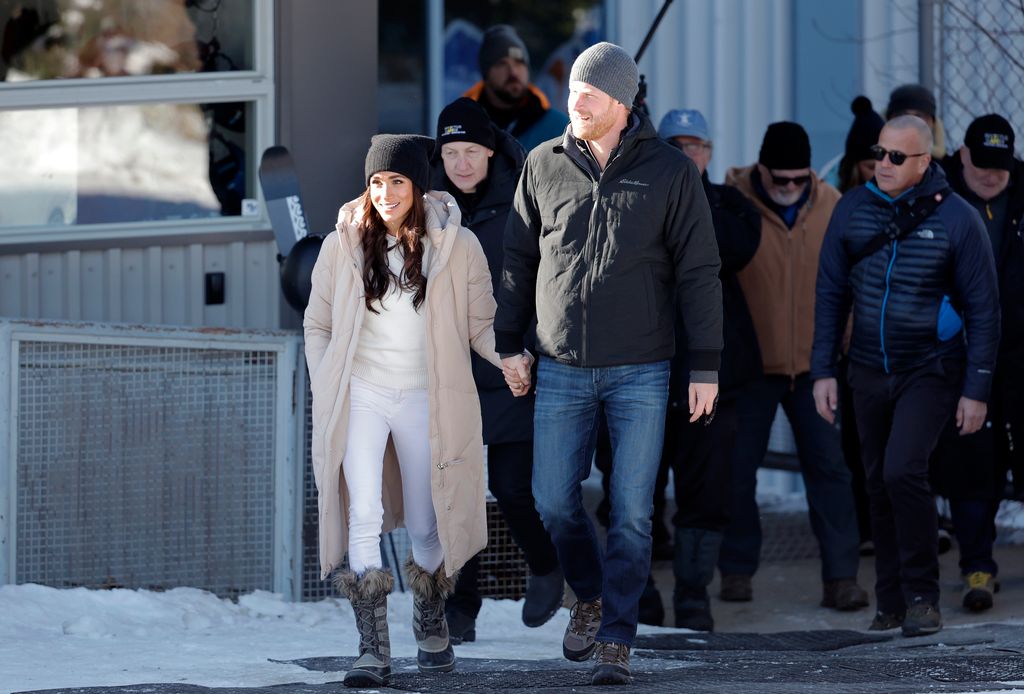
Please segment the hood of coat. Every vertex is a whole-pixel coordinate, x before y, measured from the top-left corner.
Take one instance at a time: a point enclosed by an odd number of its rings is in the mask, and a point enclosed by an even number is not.
[[[441,191],[429,191],[423,195],[426,215],[427,238],[429,242],[427,272],[428,280],[447,264],[459,229],[461,225],[462,216],[456,201],[451,194]],[[346,203],[340,208],[336,227],[341,248],[361,267],[363,258],[361,239],[362,202],[360,197]]]

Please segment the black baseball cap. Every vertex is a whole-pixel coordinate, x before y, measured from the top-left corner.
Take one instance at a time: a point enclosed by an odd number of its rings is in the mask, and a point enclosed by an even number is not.
[[[976,167],[986,169],[1000,169],[1009,171],[1014,168],[1014,149],[1015,135],[1010,123],[999,114],[988,114],[975,119],[968,127],[964,141],[970,152],[972,164]]]

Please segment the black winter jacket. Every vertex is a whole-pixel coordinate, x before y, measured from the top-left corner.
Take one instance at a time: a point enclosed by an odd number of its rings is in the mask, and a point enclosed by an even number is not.
[[[937,209],[902,240],[891,242],[850,268],[850,258],[891,221],[895,214],[894,204],[872,183],[849,190],[841,199],[832,216],[821,251],[816,288],[815,331],[811,367],[812,379],[835,376],[835,363],[852,297],[854,322],[849,354],[852,361],[890,373],[912,369],[943,355],[963,358],[966,343],[967,370],[962,395],[977,400],[988,401],[999,338],[998,290],[990,242],[978,213],[961,197],[952,193]],[[896,205],[908,204],[918,197],[932,196],[947,184],[939,165],[932,163],[921,182],[896,201]],[[959,323],[961,316],[966,327],[966,337]]]
[[[722,344],[722,306],[718,251],[709,209],[696,167],[685,155],[659,138],[646,115],[635,113],[601,174],[567,127],[563,138],[544,142],[528,154],[505,235],[505,263],[495,322],[496,347],[499,353],[514,353],[523,349],[523,337],[536,313],[538,352],[567,364],[584,367],[601,367],[669,360],[674,354],[674,306],[678,303],[686,324],[692,370],[718,371]]]
[[[1001,312],[1001,335],[996,370],[995,389],[1001,392],[1005,403],[1010,407],[1024,408],[1024,162],[1016,159],[1008,187],[1001,195],[1007,196],[1007,212],[999,247],[993,249],[998,277]],[[955,153],[942,161],[950,186],[977,208],[985,206],[967,186],[963,178],[963,168],[959,155]]]
[[[494,155],[490,159],[487,178],[478,188],[478,195],[463,195],[447,178],[438,152],[432,160],[432,189],[449,191],[458,202],[462,213],[462,224],[474,232],[480,242],[487,260],[495,297],[498,293],[503,262],[503,234],[526,153],[514,137],[496,127],[492,127],[496,142]],[[481,405],[484,444],[495,444],[533,440],[533,413],[535,397],[532,393],[518,398],[514,397],[505,382],[502,372],[472,351],[472,369]],[[534,350],[532,331],[527,339],[527,348]]]
[[[739,190],[731,186],[711,184],[706,173],[702,177],[702,184],[710,206],[721,262],[720,278],[722,286],[723,314],[723,348],[719,382],[720,398],[725,399],[735,397],[741,386],[761,376],[763,372],[760,352],[752,318],[737,276],[754,256],[760,243],[761,219],[758,211]],[[686,334],[682,319],[678,319],[676,327],[676,356],[672,359],[669,403],[672,408],[688,409],[688,392],[690,364]]]

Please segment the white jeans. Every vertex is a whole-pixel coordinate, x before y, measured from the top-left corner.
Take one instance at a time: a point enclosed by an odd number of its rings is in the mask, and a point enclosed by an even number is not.
[[[350,498],[348,513],[349,539],[348,555],[350,568],[359,575],[372,568],[382,568],[380,541],[383,524],[382,484],[384,455],[389,433],[394,441],[401,471],[405,526],[411,542],[414,562],[431,573],[441,565],[443,555],[437,532],[437,522],[432,502],[427,389],[399,390],[373,384],[352,376],[350,388],[350,412],[347,447],[343,462],[344,475]]]

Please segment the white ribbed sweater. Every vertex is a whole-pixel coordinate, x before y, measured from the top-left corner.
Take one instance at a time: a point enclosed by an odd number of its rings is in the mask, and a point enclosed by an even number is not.
[[[413,291],[402,291],[393,281],[386,295],[372,305],[380,313],[365,312],[357,348],[353,362],[353,375],[380,386],[402,390],[428,388],[425,345],[426,333],[424,310],[418,311],[413,306]],[[397,277],[401,276],[404,258],[401,248],[397,244],[389,250],[387,258],[390,270]]]

